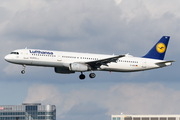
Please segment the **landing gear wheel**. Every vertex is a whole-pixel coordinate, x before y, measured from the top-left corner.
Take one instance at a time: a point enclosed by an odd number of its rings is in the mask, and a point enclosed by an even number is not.
[[[24,74],[25,72],[25,70],[22,70],[21,73]]]
[[[82,74],[78,77],[82,80],[85,79],[85,75],[83,74]]]
[[[96,77],[95,73],[90,73],[89,76],[91,78],[95,78]]]

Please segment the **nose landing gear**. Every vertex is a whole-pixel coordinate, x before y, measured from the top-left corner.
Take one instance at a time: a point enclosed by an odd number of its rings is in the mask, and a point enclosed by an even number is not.
[[[23,70],[21,72],[23,75],[25,73],[25,69],[26,65],[21,65],[23,66]]]

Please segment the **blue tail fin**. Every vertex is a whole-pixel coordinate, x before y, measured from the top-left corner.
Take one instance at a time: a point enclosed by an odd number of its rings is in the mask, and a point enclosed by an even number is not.
[[[170,37],[171,36],[163,36],[155,45],[145,56],[142,57],[147,58],[156,59],[163,60],[167,49],[168,44]]]

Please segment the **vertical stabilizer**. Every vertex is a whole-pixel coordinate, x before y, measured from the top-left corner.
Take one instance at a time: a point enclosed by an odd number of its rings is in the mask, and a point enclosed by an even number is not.
[[[155,45],[145,56],[142,57],[147,58],[156,59],[163,60],[167,49],[168,44],[170,37],[171,36],[163,36]]]

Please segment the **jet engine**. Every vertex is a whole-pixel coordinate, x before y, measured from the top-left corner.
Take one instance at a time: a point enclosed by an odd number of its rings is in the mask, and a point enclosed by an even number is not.
[[[67,74],[76,73],[74,71],[70,71],[69,68],[61,67],[55,67],[54,69],[56,73]]]
[[[76,63],[71,63],[69,66],[69,70],[78,72],[82,72],[90,70],[90,66],[86,65],[88,64]]]

